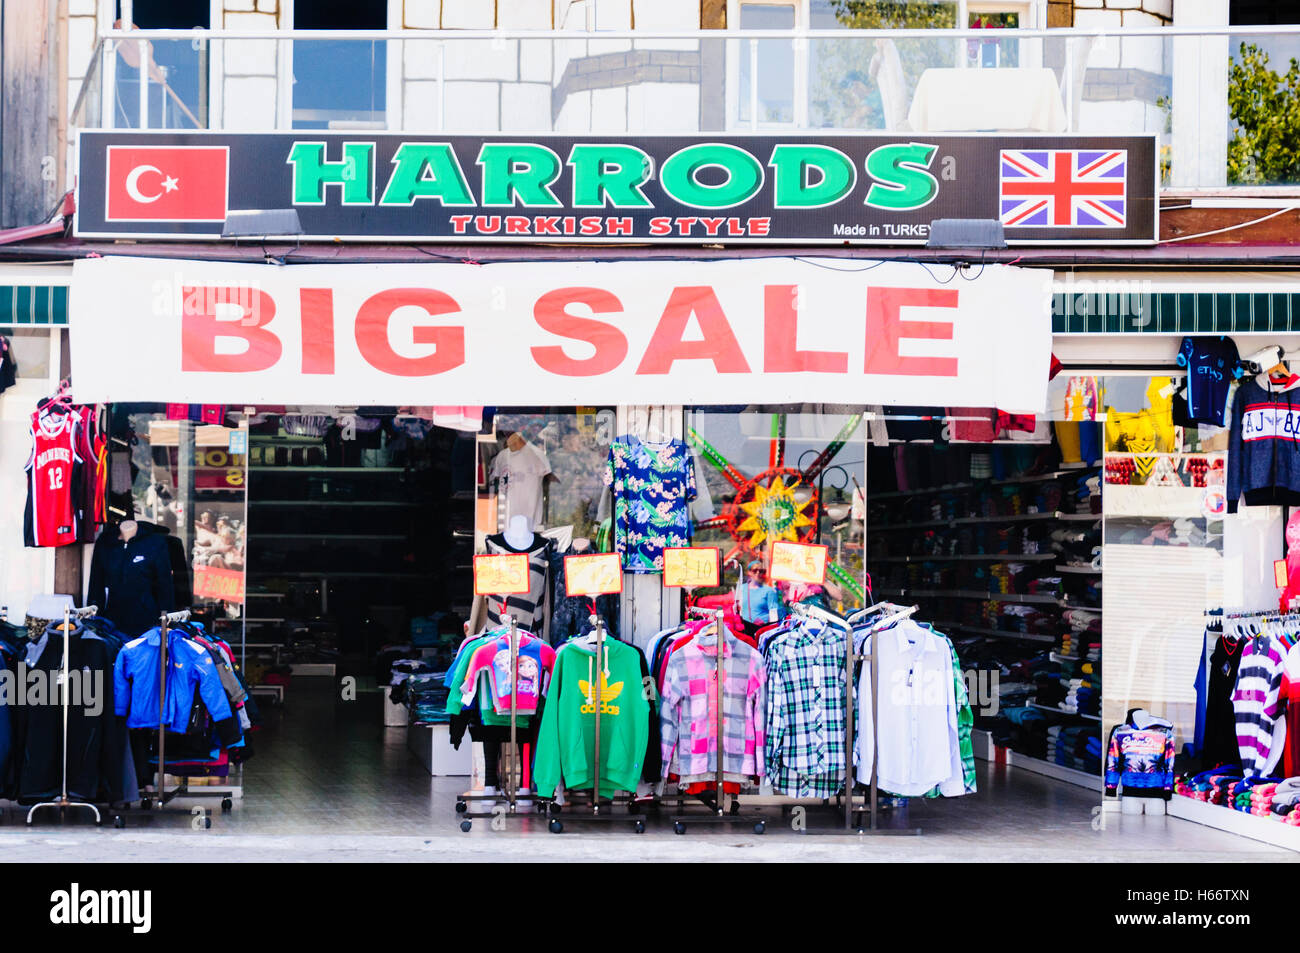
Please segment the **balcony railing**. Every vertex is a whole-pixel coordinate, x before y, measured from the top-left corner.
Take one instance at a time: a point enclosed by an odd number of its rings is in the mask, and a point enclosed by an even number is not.
[[[876,30],[636,32],[352,32],[114,31],[101,37],[74,110],[74,128],[270,130],[295,129],[478,133],[900,132],[1022,132],[1114,135],[1157,134],[1163,185],[1186,188],[1300,186],[1294,148],[1285,143],[1287,116],[1235,119],[1228,104],[1284,85],[1290,59],[1300,56],[1300,27],[1198,29],[1156,28],[1107,33],[1089,30]],[[1264,68],[1252,48],[1270,57]]]

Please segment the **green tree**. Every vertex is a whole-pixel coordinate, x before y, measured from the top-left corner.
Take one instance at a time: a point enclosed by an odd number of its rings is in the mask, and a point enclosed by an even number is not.
[[[1230,114],[1234,127],[1232,140],[1228,144],[1228,182],[1235,184],[1275,184],[1300,182],[1300,63],[1293,57],[1285,74],[1280,75],[1268,67],[1269,56],[1255,45],[1242,43],[1238,57],[1231,65],[1228,94]]]

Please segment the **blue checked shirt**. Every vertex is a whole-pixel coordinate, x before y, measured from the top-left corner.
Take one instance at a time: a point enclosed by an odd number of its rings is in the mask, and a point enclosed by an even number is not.
[[[846,633],[817,619],[806,619],[770,644],[767,657],[766,740],[766,772],[775,792],[789,796],[830,798],[843,789],[845,773],[846,684],[844,672]]]

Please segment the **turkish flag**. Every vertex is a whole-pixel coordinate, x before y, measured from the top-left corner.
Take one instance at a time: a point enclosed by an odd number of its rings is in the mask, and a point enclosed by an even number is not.
[[[106,221],[224,221],[227,213],[228,179],[228,146],[185,146],[151,147],[109,146],[107,152]]]

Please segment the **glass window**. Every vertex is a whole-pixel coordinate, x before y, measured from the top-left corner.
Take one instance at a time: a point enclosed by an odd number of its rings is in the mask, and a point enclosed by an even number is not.
[[[784,601],[824,598],[828,607],[848,611],[866,605],[862,487],[866,485],[862,412],[824,413],[793,406],[730,413],[701,408],[687,414],[686,438],[697,459],[697,498],[692,507],[695,529],[693,545],[719,547],[724,565],[720,592],[732,592],[756,561],[766,575],[774,542],[783,541],[828,545],[825,587],[777,583]]]
[[[843,39],[814,39],[808,44],[808,123],[815,128],[858,129],[899,129],[905,120],[917,79],[926,68],[953,66],[953,49],[951,40],[861,38],[848,36]],[[958,24],[958,7],[955,0],[811,0],[810,25],[812,29],[902,29],[955,28]]]
[[[231,435],[236,428],[184,420],[170,420],[160,413],[130,414],[130,427],[138,439],[133,449],[132,519],[151,523],[178,539],[187,555],[192,601],[186,605],[183,592],[178,586],[178,606],[202,608],[217,633],[234,644],[242,643],[247,545],[246,509],[247,495],[247,454],[230,452]]]
[[[763,123],[789,123],[794,121],[794,45],[788,38],[771,40],[742,41],[740,51],[740,121],[750,122],[753,114],[755,59],[757,63],[757,121]],[[795,6],[743,3],[740,8],[740,30],[793,30],[796,24]]]
[[[1019,65],[1019,43],[1015,38],[968,40],[966,49],[967,65],[973,67],[1014,67]],[[967,26],[972,29],[1006,30],[1021,27],[1019,11],[1004,12],[969,13]]]
[[[1175,426],[1173,402],[1183,378],[1145,374],[1093,377],[1099,419],[1104,419],[1103,550],[1106,672],[1103,682],[1103,731],[1125,720],[1129,709],[1140,707],[1175,723],[1178,749],[1194,737],[1196,712],[1195,680],[1205,642],[1205,610],[1224,604],[1225,528],[1226,428]]]
[[[293,129],[386,128],[386,42],[357,39],[323,40],[299,40],[293,46]],[[300,30],[381,30],[387,27],[387,9],[383,2],[344,2],[329,0],[323,2],[297,4],[294,11],[294,28]]]
[[[22,379],[38,379],[49,380],[51,372],[50,363],[51,330],[24,328],[9,328],[0,330],[10,341],[17,364],[17,378]]]

